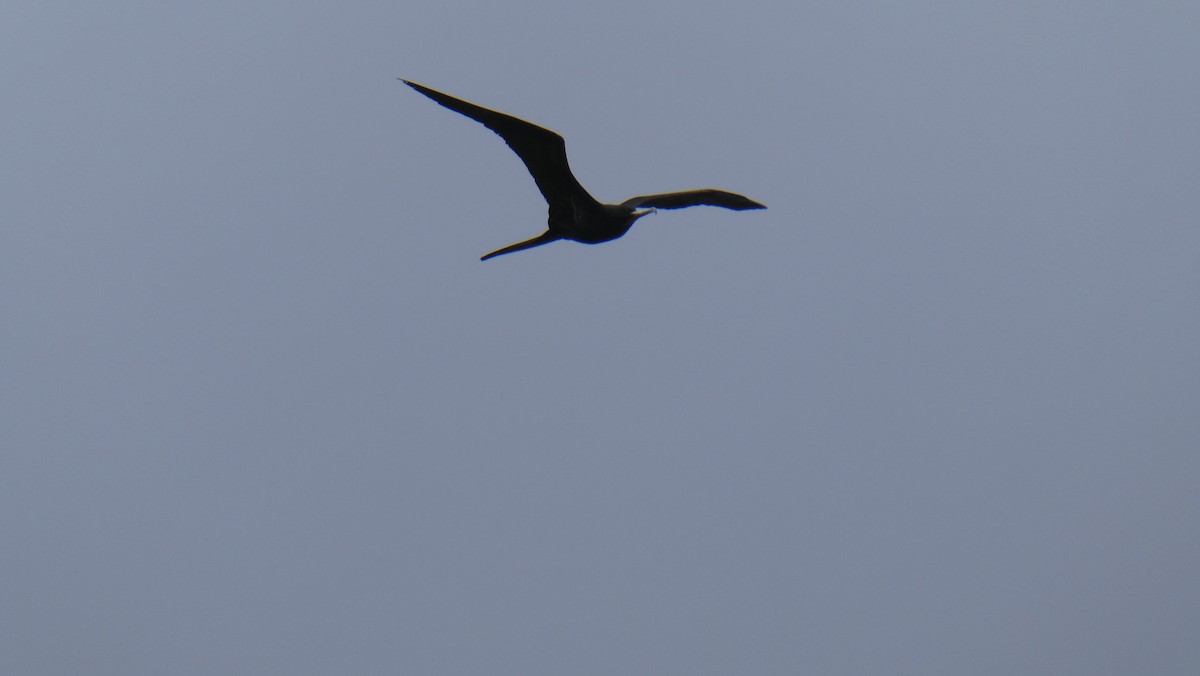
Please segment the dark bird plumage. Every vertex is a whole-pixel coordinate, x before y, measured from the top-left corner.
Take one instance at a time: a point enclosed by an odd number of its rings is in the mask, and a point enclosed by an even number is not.
[[[443,106],[478,121],[499,135],[522,160],[548,204],[548,230],[537,237],[508,246],[483,256],[482,260],[563,239],[592,244],[613,240],[625,234],[637,219],[658,209],[676,209],[700,205],[716,206],[734,210],[765,209],[764,205],[737,194],[714,189],[702,189],[634,197],[616,205],[599,203],[582,187],[570,170],[562,137],[556,133],[520,119],[475,105],[401,78],[404,83]]]

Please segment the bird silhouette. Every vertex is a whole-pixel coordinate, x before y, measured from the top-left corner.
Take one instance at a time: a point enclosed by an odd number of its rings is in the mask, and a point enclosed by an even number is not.
[[[638,218],[662,209],[676,209],[701,205],[715,206],[735,210],[766,209],[764,205],[740,195],[716,189],[701,189],[633,197],[619,204],[603,204],[592,197],[572,174],[567,160],[564,140],[559,134],[515,117],[485,108],[398,77],[407,85],[441,105],[479,122],[499,135],[522,160],[548,204],[548,230],[541,235],[500,249],[483,256],[483,260],[565,239],[588,244],[595,244],[616,239],[624,235]]]

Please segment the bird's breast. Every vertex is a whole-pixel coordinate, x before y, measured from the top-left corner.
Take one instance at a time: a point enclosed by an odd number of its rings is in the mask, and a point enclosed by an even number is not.
[[[601,209],[575,210],[573,219],[568,222],[550,223],[551,230],[564,238],[583,243],[594,244],[608,241],[619,238],[628,232],[634,220],[631,214],[621,210],[603,208]]]

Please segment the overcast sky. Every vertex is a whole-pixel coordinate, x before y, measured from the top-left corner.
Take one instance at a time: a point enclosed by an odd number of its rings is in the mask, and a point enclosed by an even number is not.
[[[449,2],[217,2],[22,2],[6,9],[0,33],[0,670],[7,674],[679,674],[1200,674],[1200,4],[1192,2]],[[766,212],[698,208],[647,216],[623,239],[593,247],[565,241],[480,263],[479,255],[544,231],[546,206],[521,163],[493,133],[402,86],[401,76],[563,133],[576,176],[601,201],[686,188],[720,187],[768,204]]]

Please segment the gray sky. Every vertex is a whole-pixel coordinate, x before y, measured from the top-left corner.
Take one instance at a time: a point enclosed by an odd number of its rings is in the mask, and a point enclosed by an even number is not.
[[[1200,672],[1200,59],[1200,5],[1189,2],[761,2],[437,3],[19,3],[0,25],[0,83],[3,87],[0,229],[0,672],[15,674],[1190,674]],[[543,231],[546,206],[521,164],[495,135],[395,82],[399,75],[562,132],[578,179],[600,200],[695,187],[723,187],[768,204],[767,212],[691,209],[643,218],[623,240],[593,247],[564,242],[479,263],[479,255]]]

